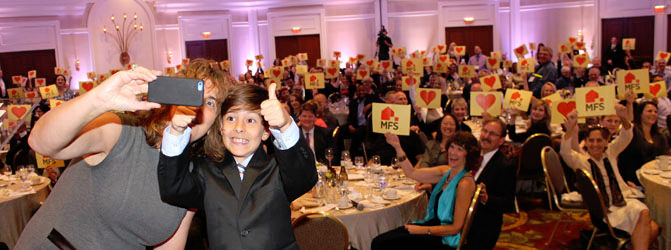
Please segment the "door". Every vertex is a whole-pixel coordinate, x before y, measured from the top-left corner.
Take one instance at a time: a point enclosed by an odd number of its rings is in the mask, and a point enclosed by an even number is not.
[[[635,50],[631,51],[634,60],[638,62],[645,61],[652,61],[654,58],[654,53],[653,49],[654,45],[654,39],[651,39],[652,34],[654,34],[654,16],[645,16],[641,17],[620,18],[606,19],[602,19],[602,55],[605,55],[606,49],[610,47],[610,38],[614,36],[618,38],[620,41],[624,38],[636,38],[636,46]]]
[[[209,40],[189,41],[185,42],[186,52],[187,58],[193,59],[198,58],[202,58],[214,60],[219,62],[228,59],[228,54],[227,39],[220,39],[216,40]]]
[[[37,78],[46,78],[47,84],[51,84],[55,83],[54,67],[56,67],[56,63],[55,50],[51,49],[52,50],[27,51],[0,53],[0,67],[3,72],[2,78],[5,83],[7,88],[18,87],[12,83],[11,77],[15,75],[27,76],[29,70],[37,70]]]
[[[480,47],[483,55],[489,56],[489,55],[493,50],[493,26],[478,26],[456,27],[445,27],[445,40],[448,47],[451,42],[455,42],[458,46],[466,46],[467,51],[467,55],[473,55],[473,49],[476,45]]]
[[[316,59],[321,58],[320,47],[320,39],[319,35],[300,35],[298,36],[281,36],[275,37],[275,42],[276,58],[282,59],[287,56],[291,55],[295,55],[299,53],[308,53],[308,58],[307,62],[310,68],[316,66]]]

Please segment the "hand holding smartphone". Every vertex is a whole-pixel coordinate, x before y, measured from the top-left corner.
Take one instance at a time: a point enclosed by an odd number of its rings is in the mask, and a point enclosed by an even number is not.
[[[149,82],[148,91],[148,101],[164,104],[199,107],[203,105],[204,84],[203,80],[198,79],[158,76],[156,80]]]

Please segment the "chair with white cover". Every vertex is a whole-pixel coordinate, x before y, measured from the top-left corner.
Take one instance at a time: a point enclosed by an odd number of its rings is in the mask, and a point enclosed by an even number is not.
[[[336,217],[324,212],[313,212],[304,214],[295,219],[292,223],[294,234],[298,245],[301,249],[312,250],[310,249],[329,250],[341,250],[349,248],[349,239],[347,229],[343,223]]]
[[[570,217],[566,220],[562,220],[564,215],[568,215],[568,212],[584,212],[585,210],[584,205],[580,202],[572,202],[561,199],[561,194],[571,192],[566,180],[560,157],[551,146],[545,146],[541,152],[542,165],[545,174],[552,200],[555,205],[560,211],[560,217],[552,232],[547,244],[549,245],[552,241],[553,237],[561,222],[568,222],[573,221]]]
[[[630,235],[626,232],[612,227],[608,218],[608,209],[602,197],[603,194],[589,173],[584,169],[576,169],[576,175],[577,187],[583,198],[583,201],[589,212],[591,221],[594,227],[587,248],[588,250],[591,246],[595,236],[609,236],[617,241],[617,250],[621,249],[624,245],[630,241]]]

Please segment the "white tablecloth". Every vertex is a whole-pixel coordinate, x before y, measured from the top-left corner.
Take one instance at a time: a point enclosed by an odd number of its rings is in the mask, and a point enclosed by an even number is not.
[[[662,233],[660,236],[660,249],[664,249],[671,250],[671,179],[661,177],[660,174],[648,174],[648,171],[653,170],[657,170],[658,161],[656,159],[645,164],[637,172],[640,182],[645,189],[646,195],[645,202],[649,209],[652,219],[662,227]],[[671,173],[671,171],[661,171],[662,174],[667,173],[665,174]]]
[[[366,209],[359,211],[353,208],[338,211],[332,210],[326,211],[336,216],[342,221],[348,230],[349,240],[353,247],[362,250],[369,250],[373,239],[378,235],[396,228],[418,219],[424,218],[427,209],[428,199],[424,192],[416,192],[411,189],[412,185],[392,181],[389,187],[395,187],[405,194],[399,200],[393,200],[389,205],[376,209]],[[366,188],[359,185],[366,182],[362,181],[350,181],[349,186],[358,190]],[[299,216],[301,212],[293,211],[292,218]],[[311,193],[307,193],[301,198],[311,197]],[[350,173],[356,173],[351,170]]]
[[[0,241],[8,245],[9,249],[12,249],[18,239],[21,232],[30,219],[33,211],[35,211],[46,198],[48,194],[48,186],[50,182],[47,180],[38,185],[32,186],[36,193],[13,197],[0,196]],[[4,184],[8,182],[0,180],[0,184]]]

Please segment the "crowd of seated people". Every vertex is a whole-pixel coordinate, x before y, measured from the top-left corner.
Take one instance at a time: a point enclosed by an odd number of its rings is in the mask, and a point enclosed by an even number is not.
[[[558,53],[553,61],[553,49],[540,45],[536,53],[537,63],[534,74],[517,72],[516,67],[489,69],[485,66],[486,54],[476,45],[471,56],[459,56],[454,51],[455,44],[451,43],[446,54],[453,59],[445,73],[437,73],[432,66],[424,67],[420,81],[410,85],[410,90],[403,90],[402,76],[412,76],[416,73],[404,74],[399,65],[401,58],[391,54],[395,69],[389,72],[371,70],[369,76],[358,80],[355,74],[358,70],[368,68],[364,63],[346,64],[334,79],[325,79],[325,89],[305,89],[304,76],[296,73],[296,65],[286,66],[277,90],[277,97],[300,128],[300,136],[304,137],[317,161],[326,162],[324,152],[326,148],[334,148],[337,156],[341,150],[348,150],[353,156],[380,155],[382,165],[388,165],[396,158],[408,176],[418,181],[417,189],[431,191],[431,201],[426,219],[382,235],[373,246],[386,249],[400,239],[411,239],[407,235],[419,234],[433,236],[420,239],[455,248],[454,239],[463,225],[464,202],[470,199],[476,185],[481,185],[481,207],[475,215],[472,230],[478,231],[477,240],[469,240],[474,249],[490,249],[494,247],[501,229],[503,214],[512,204],[514,198],[517,160],[504,149],[507,140],[520,143],[530,136],[539,133],[552,135],[551,120],[551,106],[541,99],[560,91],[567,91],[569,96],[576,88],[612,84],[606,76],[616,71],[649,67],[651,81],[665,81],[668,89],[671,79],[671,71],[667,70],[665,60],[644,63],[633,60],[628,51],[622,51],[617,38],[613,38],[611,48],[603,58],[593,58],[591,68],[574,67],[571,61],[574,53]],[[667,98],[642,98],[631,104],[631,117],[612,115],[598,117],[598,121],[604,129],[598,135],[611,141],[622,135],[621,124],[631,121],[633,125],[626,128],[630,142],[620,144],[621,150],[607,157],[618,162],[617,176],[621,176],[615,184],[641,188],[634,171],[659,155],[669,154],[671,135],[667,129],[666,116],[671,115],[671,101]],[[478,138],[471,134],[474,129],[468,125],[470,92],[483,90],[478,77],[491,74],[499,74],[503,88],[490,91],[504,91],[508,88],[525,89],[533,92],[534,97],[527,112],[515,111],[512,116],[521,116],[528,120],[526,132],[517,132],[514,122],[488,117],[477,125],[481,127]],[[373,103],[411,105],[410,132],[407,136],[373,133],[371,113]],[[568,163],[578,164],[580,157],[596,157],[589,151],[593,131],[583,128],[576,135],[571,144],[576,155]],[[441,108],[424,108],[416,106],[415,87],[440,89]],[[266,87],[270,83],[260,67],[255,73],[248,71],[238,77],[239,81],[235,82],[232,74],[226,70],[227,78],[233,85],[250,84]],[[57,75],[55,83],[59,88],[59,98],[67,100],[76,96],[68,87],[65,77]],[[337,119],[331,108],[333,99],[343,101],[349,112],[346,119]],[[463,79],[457,72],[457,66],[462,64],[478,66],[476,77]],[[19,133],[13,142],[12,149],[27,148],[27,133]],[[436,195],[448,195],[457,208],[448,209]],[[323,72],[324,68],[317,66],[309,69],[309,72]],[[459,179],[458,184],[445,184],[453,178]],[[638,207],[636,213],[648,210],[643,207]],[[649,231],[648,237],[656,234],[656,230]],[[339,164],[340,157],[335,157],[335,165]],[[275,60],[274,65],[281,66],[280,60]],[[562,156],[567,157],[572,154],[562,152]],[[638,242],[637,247],[650,242]],[[39,112],[48,112],[40,106]]]

